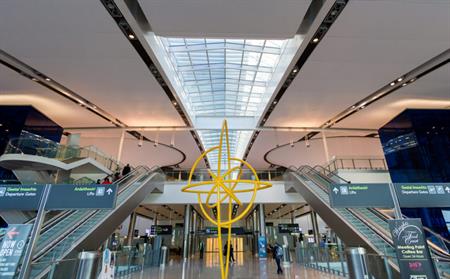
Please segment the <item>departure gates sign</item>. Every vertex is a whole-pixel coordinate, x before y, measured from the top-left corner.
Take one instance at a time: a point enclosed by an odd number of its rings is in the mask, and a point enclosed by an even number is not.
[[[117,192],[117,185],[114,184],[104,185],[93,184],[85,185],[60,184],[62,185],[52,185],[49,196],[46,202],[45,209],[50,210],[77,209],[110,209],[115,207]],[[34,185],[0,185],[0,210],[34,210],[38,209],[43,190],[46,185],[32,184]]]

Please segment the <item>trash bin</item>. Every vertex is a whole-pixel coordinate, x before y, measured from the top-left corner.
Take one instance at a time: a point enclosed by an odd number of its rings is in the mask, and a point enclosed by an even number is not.
[[[77,272],[76,279],[93,279],[97,276],[96,275],[98,264],[98,256],[96,252],[81,252],[78,257],[79,261]]]
[[[349,275],[350,279],[364,279],[369,278],[369,275],[367,265],[367,258],[366,251],[364,248],[360,247],[354,248],[356,247],[346,248],[347,257],[348,261],[348,267]]]

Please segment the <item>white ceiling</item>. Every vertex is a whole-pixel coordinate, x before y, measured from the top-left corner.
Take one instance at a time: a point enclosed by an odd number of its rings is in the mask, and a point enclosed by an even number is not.
[[[138,0],[149,22],[153,32],[161,36],[186,37],[244,38],[262,38],[266,39],[285,38],[290,38],[295,35],[308,8],[311,0],[280,0],[276,1],[270,0]]]
[[[120,119],[128,125],[184,125],[167,97],[105,9],[99,1],[42,0],[28,1],[4,0],[0,2],[0,48],[59,82]],[[279,103],[266,124],[272,126],[319,126],[339,112],[422,63],[450,47],[450,0],[408,0],[366,1],[354,0],[349,3],[325,37],[315,50]],[[158,35],[191,37],[198,36],[261,38],[266,39],[292,37],[298,28],[310,1],[226,0],[139,0],[154,30]],[[406,107],[448,107],[450,99],[449,66],[446,66],[381,100],[343,121],[339,126],[350,127],[378,128]],[[32,104],[64,127],[109,125],[106,121],[8,69],[0,65],[0,104]],[[274,133],[264,132],[257,138],[248,159],[258,167],[267,167],[261,156],[277,143],[289,142],[291,135],[281,133],[276,137]],[[133,156],[125,159],[140,162],[167,162],[177,160],[179,153],[134,150],[136,141],[130,138],[131,144],[123,151]],[[189,167],[200,153],[188,132],[178,132],[175,145],[189,156],[183,167]],[[170,133],[161,133],[161,142],[170,143]],[[289,155],[288,149],[274,157],[281,158]],[[103,145],[101,131],[97,136],[97,145]],[[154,138],[154,133],[148,132],[146,136]],[[116,152],[113,147],[109,147],[112,154]],[[117,134],[113,142],[119,142]]]
[[[182,121],[167,97],[135,51],[117,26],[100,1],[79,0],[75,1],[65,0],[58,1],[50,0],[24,1],[5,0],[0,2],[0,48],[40,71],[99,106],[129,125],[183,125]]]
[[[395,78],[409,71],[442,52],[450,47],[450,1],[406,0],[404,1],[350,1],[342,13],[308,60],[277,106],[266,125],[283,126],[319,126],[344,109],[385,85]],[[448,98],[448,94],[441,97]]]

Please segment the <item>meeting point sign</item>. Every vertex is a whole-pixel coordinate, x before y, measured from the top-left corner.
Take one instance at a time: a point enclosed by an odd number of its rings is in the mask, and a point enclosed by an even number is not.
[[[397,219],[395,220],[388,220],[389,226],[397,256],[401,277],[403,279],[436,279],[438,278],[436,274],[435,269],[430,256],[420,218],[418,219]]]

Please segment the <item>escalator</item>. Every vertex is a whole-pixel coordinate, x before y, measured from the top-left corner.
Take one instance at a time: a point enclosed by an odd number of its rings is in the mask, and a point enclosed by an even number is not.
[[[298,191],[322,218],[339,236],[348,246],[361,246],[366,248],[371,253],[388,257],[390,265],[395,276],[399,276],[399,270],[395,252],[387,221],[391,217],[376,209],[372,208],[331,208],[328,193],[330,188],[333,183],[349,183],[349,182],[332,173],[330,173],[320,167],[312,168],[308,166],[304,166],[300,168],[288,170],[285,175],[286,180],[290,182],[292,187]],[[433,257],[439,259],[437,266],[442,277],[445,278],[445,272],[448,272],[449,252],[445,243],[446,240],[441,238],[442,245],[438,245],[430,240],[428,241]],[[382,274],[378,274],[379,278],[388,278]],[[432,233],[429,229],[425,229]]]
[[[51,263],[58,262],[62,262],[66,258],[75,258],[78,253],[83,250],[96,250],[107,238],[138,206],[145,198],[150,193],[157,187],[162,187],[165,177],[159,168],[150,168],[141,166],[137,168],[129,174],[116,182],[118,185],[118,193],[116,207],[111,210],[72,210],[63,212],[64,216],[51,224],[45,227],[38,240],[34,250],[30,278],[44,278],[51,269]],[[67,271],[57,270],[52,278],[69,278],[65,274],[72,274],[74,271]],[[64,264],[58,264],[58,268],[64,269]]]

